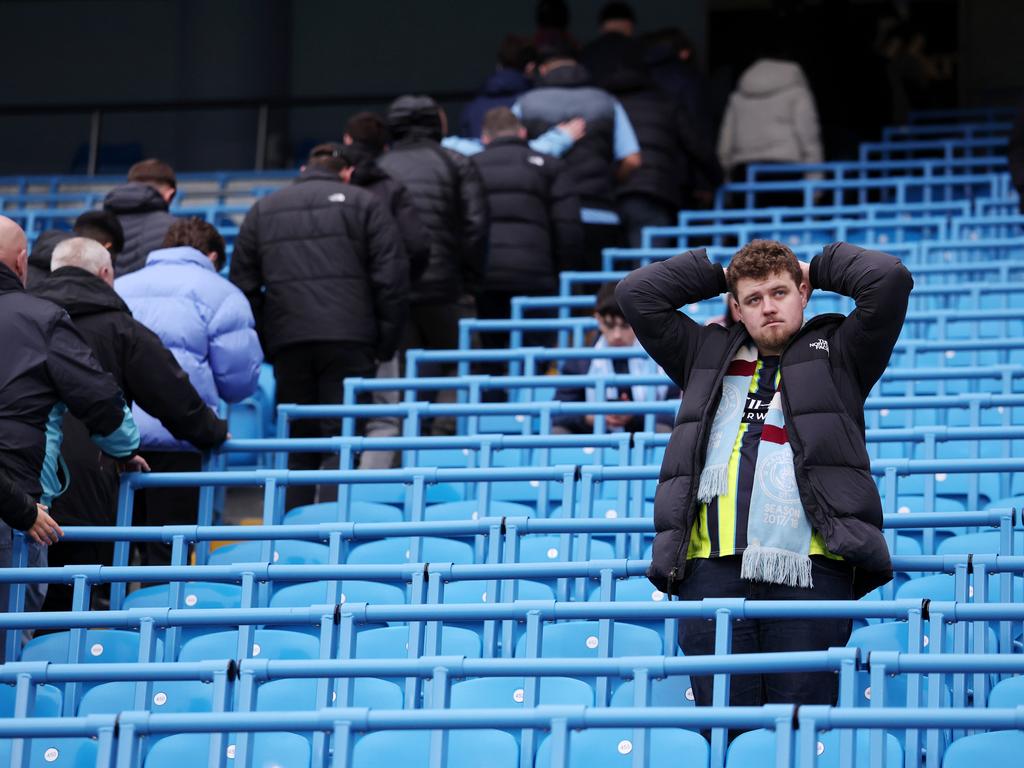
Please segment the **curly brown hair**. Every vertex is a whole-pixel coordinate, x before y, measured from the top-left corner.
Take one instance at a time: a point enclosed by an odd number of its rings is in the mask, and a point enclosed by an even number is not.
[[[735,254],[726,270],[726,278],[730,293],[736,296],[736,283],[743,278],[750,278],[760,280],[777,273],[789,274],[798,287],[803,279],[803,273],[797,258],[791,249],[782,243],[775,240],[759,239],[751,241]]]

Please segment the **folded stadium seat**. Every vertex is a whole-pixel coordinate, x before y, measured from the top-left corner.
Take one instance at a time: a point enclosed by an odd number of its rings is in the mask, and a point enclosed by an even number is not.
[[[997,683],[989,693],[988,708],[1012,708],[1024,706],[1024,677],[1017,676],[1005,679]]]
[[[262,399],[257,389],[255,394],[238,402],[228,405],[228,429],[233,439],[262,439],[268,436],[264,431],[267,421],[266,410],[268,406]],[[234,469],[258,469],[264,466],[269,455],[257,452],[232,452],[225,455],[228,467]]]
[[[629,516],[629,510],[620,509],[618,491],[615,483],[604,483],[600,484],[614,489],[610,497],[597,496],[594,500],[592,518],[617,519]],[[642,510],[642,516],[649,519],[653,519],[654,507],[653,501],[644,500]],[[560,504],[553,507],[550,517],[555,518],[570,517],[564,513],[564,507]],[[578,513],[570,516],[572,517],[583,517],[582,510],[578,510]],[[596,536],[601,534],[593,534]]]
[[[276,629],[255,629],[251,650],[242,658],[257,658],[279,660],[283,659],[304,660],[320,658],[320,643],[318,639],[302,633]],[[182,646],[178,658],[179,662],[208,660],[213,659],[238,659],[238,630],[204,635],[190,640]]]
[[[573,465],[586,466],[590,465],[603,466],[619,466],[620,460],[617,449],[609,447],[601,448],[590,446],[582,447],[558,447],[549,449],[548,456],[548,465],[552,466],[561,465]]]
[[[653,678],[650,682],[650,699],[649,706],[656,707],[682,706],[687,707],[695,706],[695,698],[690,679],[688,675],[673,675],[662,678]],[[614,707],[627,707],[634,706],[635,700],[635,681],[629,680],[622,683],[615,691],[612,697],[610,705]]]
[[[491,708],[508,708],[523,709],[525,678],[513,677],[488,677],[461,681],[453,684],[450,693],[450,709]],[[587,683],[572,677],[544,677],[540,678],[538,705],[554,706],[559,705],[578,705],[590,707],[594,705],[594,692]]]
[[[551,508],[555,503],[561,503],[563,491],[562,484],[557,482],[548,482],[548,500],[546,508],[540,509],[540,501],[541,481],[533,480],[524,480],[520,481],[503,481],[490,483],[490,495],[492,500],[514,502],[529,506],[536,510],[538,515],[545,517],[549,516]]]
[[[442,521],[475,520],[481,517],[532,517],[536,514],[534,506],[513,502],[492,500],[488,509],[482,509],[480,503],[476,500],[465,500],[431,505],[426,507],[424,514],[424,521]]]
[[[529,434],[536,434],[539,430],[539,425],[531,422],[531,417],[525,414],[485,414],[478,417],[476,434],[509,434],[513,435],[524,434],[524,427],[529,427]]]
[[[928,511],[957,513],[966,511],[966,505],[960,500],[936,495],[934,503],[929,509],[925,509],[925,500],[923,495],[904,495],[901,491],[897,500],[897,514],[910,514]],[[932,538],[935,546],[945,539],[965,532],[964,527],[929,527],[933,534]],[[926,537],[924,529],[900,529],[898,535],[915,540],[921,545],[923,553]]]
[[[251,768],[304,768],[309,766],[311,758],[309,742],[297,733],[255,733],[253,741]],[[183,733],[167,736],[152,746],[144,760],[144,768],[181,768],[185,765],[194,764],[199,759],[210,755],[210,735],[201,733]],[[233,737],[229,737],[226,751],[228,759],[226,765],[233,766],[236,751]]]
[[[352,752],[351,768],[381,768],[385,766],[401,766],[405,768],[426,768],[430,763],[431,731],[399,731],[374,731],[363,736],[356,742]],[[508,732],[485,729],[469,730],[453,730],[449,732],[444,768],[475,768],[480,765],[489,768],[519,768],[519,750],[515,739]]]
[[[184,585],[181,609],[241,608],[241,587],[233,584],[206,582],[191,582]],[[123,605],[123,609],[144,608],[169,608],[170,586],[162,584],[141,588],[127,595]],[[180,642],[184,642],[194,637],[230,629],[230,625],[194,625],[181,627],[179,638]],[[157,636],[164,637],[167,631],[159,628]]]
[[[942,542],[937,549],[937,555],[972,554],[1000,554],[1000,533],[996,531],[983,531],[985,532],[963,534],[952,537]],[[1016,530],[1013,533],[1013,553],[1018,554],[1024,554],[1024,531]]]
[[[289,540],[275,541],[271,556],[271,562],[282,565],[316,564],[320,565],[328,563],[329,548],[327,545],[307,541]],[[211,552],[208,559],[208,565],[230,565],[242,563],[257,563],[268,562],[263,554],[264,541],[243,541],[237,543],[229,544],[219,547]]]
[[[258,381],[257,395],[267,406],[264,411],[266,420],[264,428],[264,435],[273,436],[275,432],[276,381],[272,364],[264,362],[261,366]]]
[[[404,626],[371,629],[358,633],[356,640],[356,652],[354,658],[377,659],[402,659],[410,657],[409,638],[410,629]],[[440,638],[440,656],[464,656],[468,658],[481,658],[481,645],[479,637],[475,632],[459,627],[442,626]]]
[[[197,713],[213,711],[213,684],[194,680],[153,681],[151,695],[146,710],[155,713]],[[136,682],[127,681],[115,681],[98,685],[84,694],[78,708],[78,716],[98,714],[114,714],[135,709]]]
[[[634,766],[633,743],[635,736],[633,729],[615,728],[595,728],[584,730],[574,730],[569,732],[569,753],[565,768],[584,768],[620,766],[626,768]],[[710,750],[707,742],[700,734],[690,731],[671,728],[653,728],[648,731],[649,766],[683,765],[697,768],[708,765]],[[549,736],[541,742],[536,755],[535,768],[547,768],[552,765],[551,745]],[[757,764],[763,764],[765,755],[761,754]]]
[[[404,509],[407,487],[404,483],[390,482],[392,483],[369,483],[351,484],[350,489],[350,498],[354,501],[370,501],[392,505]],[[462,500],[461,484],[445,483],[428,484],[425,488],[425,498],[427,503],[439,503]]]
[[[420,537],[420,557],[413,559],[411,538],[395,537],[366,543],[355,546],[350,552],[346,561],[349,564],[401,564],[411,562],[423,562],[469,564],[474,562],[473,549],[471,545],[463,541],[434,537]]]
[[[488,593],[489,581],[454,581],[444,585],[443,603],[448,604],[471,604],[480,603],[493,604],[503,601],[503,582],[498,582],[497,594]],[[529,601],[538,600],[547,601],[555,599],[555,593],[552,587],[545,583],[524,579],[509,579],[506,583],[515,584],[516,601],[525,600]],[[480,635],[482,641],[486,621],[464,622],[450,620],[445,622],[445,626],[466,628]],[[516,621],[513,626],[513,642],[525,631],[525,621]],[[498,629],[498,647],[502,646],[500,629],[502,621],[495,624]]]
[[[402,509],[392,505],[368,501],[353,501],[348,504],[347,515],[343,515],[337,502],[326,502],[296,507],[285,513],[282,523],[290,525],[313,525],[323,523],[333,523],[342,521],[372,523],[391,523],[402,522],[404,518]]]
[[[1024,750],[1024,732],[1016,731],[998,731],[967,736],[954,741],[946,750],[942,764],[944,768],[977,768],[984,765],[997,766],[1007,766],[1016,764]]]
[[[661,636],[651,629],[621,621],[612,621],[612,648],[603,648],[600,644],[600,621],[570,621],[562,623],[544,623],[541,628],[541,658],[605,658],[629,656],[663,656],[663,644]],[[517,640],[514,658],[529,658],[526,644],[529,637],[525,633]],[[597,686],[597,676],[574,676],[593,686]],[[609,677],[608,682],[611,690],[620,683],[619,677]],[[598,701],[598,705],[603,705],[603,701]]]
[[[558,534],[527,534],[520,538],[518,563],[532,563],[566,561],[576,561],[581,543],[578,537],[566,536]],[[589,541],[589,551],[583,560],[606,560],[615,559],[614,547],[606,541],[591,537]]]
[[[403,605],[406,601],[405,590],[395,585],[386,583],[355,580],[343,581],[341,585],[340,603],[353,602],[380,605]],[[269,604],[271,608],[299,607],[303,608],[327,603],[327,583],[323,581],[298,583],[279,588],[272,596]],[[319,638],[320,625],[308,624],[301,625],[278,625],[277,628],[297,632],[301,632]],[[362,631],[368,628],[387,625],[362,623],[357,625],[357,630]]]
[[[412,467],[469,468],[479,466],[478,451],[462,448],[434,448],[432,449],[416,449],[414,461],[410,450],[403,452],[403,466]]]
[[[41,737],[30,740],[28,768],[94,768],[97,758],[98,742],[88,738],[71,738]],[[11,765],[12,742],[8,740],[0,740],[0,764]]]
[[[35,701],[34,706],[28,713],[30,717],[57,717],[61,715],[63,698],[61,690],[53,685],[45,684],[36,684],[35,689]],[[14,717],[16,698],[16,687],[12,685],[0,685],[0,717]]]
[[[895,599],[929,599],[935,601],[955,601],[955,577],[950,574],[931,574],[913,579],[901,586],[896,592]],[[1013,578],[1012,596],[1005,600],[1000,593],[1000,578],[998,574],[991,574],[988,578],[988,602],[1024,602],[1024,578]],[[968,585],[968,599],[973,600],[975,596],[973,585]]]
[[[761,765],[775,753],[776,736],[773,731],[759,729],[741,734],[735,738],[728,748],[726,760],[726,768],[746,768],[750,766]],[[832,730],[818,733],[817,756],[816,768],[838,768],[840,764],[840,735],[838,731]],[[856,767],[873,768],[870,759],[870,730],[858,730],[856,740]],[[904,752],[897,739],[891,734],[886,735],[886,766],[903,766]]]
[[[318,683],[317,679],[298,678],[267,681],[261,684],[257,692],[256,711],[316,711],[316,691]],[[351,706],[378,709],[402,709],[404,697],[400,686],[392,682],[376,678],[360,677],[353,680]],[[332,692],[331,700],[332,704],[337,701],[337,692]],[[308,739],[312,740],[312,732],[300,734]]]
[[[654,587],[646,577],[627,578],[615,580],[615,601],[619,601],[660,603],[665,600],[666,595]],[[666,620],[657,620],[645,621],[633,620],[629,623],[648,628],[662,635],[666,632]],[[601,588],[598,584],[590,592],[588,599],[592,601],[601,600]],[[671,625],[670,636],[674,637],[676,633],[676,621],[670,619]]]
[[[898,533],[895,538],[895,546],[892,554],[896,556],[918,556],[922,554],[922,548],[920,542],[910,537]],[[897,588],[913,578],[914,574],[910,573],[898,571],[894,573],[894,581]]]
[[[90,664],[138,662],[140,649],[140,635],[136,632],[115,629],[103,630],[88,629],[86,633],[84,651],[79,663]],[[22,648],[21,661],[47,661],[57,663],[69,663],[70,631],[61,631],[33,638]],[[154,659],[163,659],[163,643],[157,638],[154,648]],[[93,687],[96,683],[83,683],[83,691]]]

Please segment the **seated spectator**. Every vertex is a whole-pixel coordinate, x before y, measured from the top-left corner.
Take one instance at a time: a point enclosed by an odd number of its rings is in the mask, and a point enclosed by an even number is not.
[[[107,194],[103,203],[103,209],[115,214],[123,229],[124,246],[117,263],[117,276],[124,276],[145,266],[148,254],[161,246],[168,229],[177,219],[167,211],[176,193],[176,176],[171,166],[157,159],[147,159],[137,163],[128,170],[127,184],[116,187]]]
[[[626,320],[615,298],[615,283],[605,283],[598,292],[595,311],[600,333],[594,345],[595,349],[629,347],[642,349],[633,330]],[[565,363],[560,372],[565,375],[601,375],[624,374],[653,376],[665,373],[654,361],[646,356],[626,359],[612,359],[572,360]],[[672,384],[659,385],[634,385],[630,387],[608,386],[605,401],[647,402],[680,398],[680,389]],[[552,432],[557,434],[593,432],[595,416],[591,415],[562,415],[554,416]],[[604,417],[606,430],[610,432],[633,432],[644,431],[644,415],[608,414]],[[596,400],[594,389],[582,387],[560,387],[553,399],[564,402],[590,402]],[[656,432],[670,432],[675,419],[672,415],[659,413],[656,417]]]
[[[122,228],[116,216],[107,211],[86,211],[77,218],[70,233],[60,230],[49,230],[40,234],[36,239],[28,260],[28,286],[31,290],[38,281],[49,276],[53,251],[59,243],[76,235],[94,240],[107,249],[112,261],[116,261],[124,246],[124,236]]]
[[[227,424],[203,401],[180,366],[156,334],[132,317],[128,307],[113,289],[114,273],[110,252],[99,243],[80,236],[62,241],[53,252],[51,276],[35,285],[33,293],[64,308],[104,369],[113,375],[130,406],[134,402],[158,419],[176,437],[204,450],[221,445],[227,434]],[[66,413],[62,426],[64,437],[60,454],[74,481],[52,504],[52,515],[62,525],[116,525],[117,499],[120,472],[117,463],[99,454],[92,445],[87,428],[75,417]],[[112,564],[113,542],[59,542],[49,548],[50,567],[80,564]],[[50,584],[42,609],[56,611],[72,609],[72,585]]]
[[[136,319],[155,333],[170,350],[207,405],[216,409],[221,399],[233,404],[254,393],[263,357],[249,303],[241,291],[217,273],[226,260],[224,240],[212,225],[197,218],[176,219],[164,236],[163,247],[149,254],[144,268],[116,280],[115,288],[128,305]],[[155,472],[192,472],[201,469],[201,457],[193,444],[176,438],[161,421],[136,404],[133,409],[141,432],[143,456]],[[195,523],[198,500],[197,488],[165,488],[143,491],[136,496],[135,523],[158,525]],[[150,565],[168,564],[171,545],[150,542],[143,547],[143,562]]]
[[[510,107],[519,95],[528,90],[532,85],[529,77],[535,65],[536,51],[527,39],[511,34],[505,37],[500,46],[498,53],[496,71],[490,75],[479,94],[463,108],[458,125],[458,134],[463,137],[476,138],[480,136],[485,115],[491,109],[501,106]]]

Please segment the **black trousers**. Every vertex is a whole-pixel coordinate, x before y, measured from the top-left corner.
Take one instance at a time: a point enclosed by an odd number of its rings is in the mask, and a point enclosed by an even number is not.
[[[627,241],[630,248],[637,248],[641,246],[643,228],[647,226],[673,226],[677,221],[677,210],[670,205],[650,196],[641,194],[634,194],[621,197],[617,204],[619,213],[626,232]],[[656,239],[653,245],[658,246],[659,244]]]
[[[276,397],[278,403],[312,404],[338,404],[343,401],[343,382],[350,377],[374,377],[376,362],[368,346],[325,342],[310,342],[290,346],[278,352],[273,362],[276,381]],[[290,436],[307,438],[337,436],[341,434],[340,420],[333,419],[295,421],[291,426]],[[286,509],[313,503],[316,497],[317,486],[289,486],[286,492]],[[302,454],[291,453],[289,457],[288,469],[303,470],[317,470],[323,463],[325,455],[320,453]]]
[[[62,567],[68,565],[111,565],[113,561],[113,543],[84,541],[73,542],[61,541],[48,547],[48,567]],[[42,607],[42,611],[72,611],[73,586],[69,584],[50,583]],[[92,588],[92,602],[95,606],[98,597],[109,594],[109,585],[97,585]],[[45,633],[37,631],[37,635]]]
[[[133,521],[135,525],[160,526],[169,525],[196,525],[200,490],[196,487],[182,488],[149,488],[138,491],[134,498]],[[140,453],[154,472],[199,472],[202,467],[202,456],[196,452],[144,451]],[[170,565],[172,546],[162,542],[147,542],[137,546],[142,565]]]
[[[695,601],[705,598],[739,598],[769,600],[852,600],[853,571],[848,564],[821,556],[811,556],[813,587],[809,589],[744,580],[740,578],[741,556],[690,560],[678,592],[680,600]],[[733,622],[732,654],[763,652],[812,651],[845,646],[851,632],[851,622],[847,620],[821,619],[746,619]],[[730,706],[759,706],[770,703],[834,705],[838,692],[838,677],[833,673],[793,673],[756,675],[732,675],[730,683]],[[679,622],[679,646],[687,656],[710,655],[715,653],[715,621],[701,619],[686,619]],[[694,675],[691,679],[696,705],[701,706],[712,705],[713,677]]]

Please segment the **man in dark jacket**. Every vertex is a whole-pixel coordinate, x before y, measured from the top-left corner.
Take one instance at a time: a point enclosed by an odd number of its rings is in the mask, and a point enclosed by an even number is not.
[[[157,159],[147,159],[134,164],[128,171],[128,183],[117,187],[110,191],[104,199],[103,209],[115,213],[123,229],[124,248],[117,261],[117,275],[122,276],[142,268],[150,251],[160,248],[167,231],[175,219],[167,210],[176,193],[176,176],[171,166]]]
[[[559,160],[536,153],[527,144],[525,127],[507,107],[498,107],[487,112],[481,137],[486,149],[473,157],[487,196],[490,219],[488,251],[479,316],[487,318],[509,318],[512,296],[547,294],[556,291],[558,270],[577,263],[582,249],[583,234],[579,214],[579,200],[570,184],[570,178]]]
[[[114,379],[102,369],[64,311],[50,302],[28,295],[23,287],[27,278],[27,239],[18,224],[0,216],[0,328],[4,328],[4,353],[0,359],[0,470],[7,474],[16,487],[47,508],[68,482],[66,472],[62,479],[59,458],[62,417],[68,410],[85,424],[93,441],[101,451],[115,458],[128,459],[139,446],[139,436],[130,412]],[[11,527],[27,531],[36,542],[50,544],[60,535],[58,526],[45,511],[39,510],[0,522],[0,567],[11,565]],[[46,565],[46,552],[42,547],[29,543],[29,565]],[[43,591],[29,589],[26,599],[28,609],[37,609],[42,602]],[[7,610],[7,589],[0,590],[0,611]]]
[[[54,250],[59,243],[76,235],[94,240],[107,249],[113,263],[124,248],[124,234],[117,217],[108,211],[97,210],[83,212],[75,221],[71,232],[56,230],[49,230],[41,233],[36,239],[28,259],[28,288],[32,289],[38,281],[47,278],[51,271],[51,261]]]
[[[607,92],[592,85],[589,73],[565,51],[553,50],[544,53],[538,69],[540,76],[537,87],[521,96],[511,110],[524,122],[530,137],[537,137],[557,124],[581,116],[586,122],[586,133],[563,157],[572,186],[580,198],[585,240],[584,258],[578,269],[600,269],[602,249],[622,244],[620,222],[615,207],[615,184],[628,178],[641,164],[640,146],[630,120],[621,104]]]
[[[32,293],[65,309],[103,367],[119,385],[130,405],[133,401],[162,422],[177,439],[186,440],[202,450],[216,447],[226,439],[228,425],[204,403],[175,359],[156,334],[132,318],[128,307],[113,289],[114,272],[109,252],[100,244],[87,238],[72,238],[59,244],[54,251],[51,276],[37,284]],[[82,422],[68,413],[63,420],[64,441],[60,452],[74,480],[66,492],[55,500],[52,507],[53,516],[63,525],[112,525],[116,523],[118,470],[115,463],[98,455]],[[61,542],[50,548],[49,565],[111,564],[113,545],[108,542]],[[50,585],[43,610],[71,610],[71,585]]]
[[[404,184],[411,196],[430,241],[430,257],[424,274],[411,286],[409,321],[402,348],[450,349],[458,346],[458,323],[461,315],[475,315],[476,298],[482,288],[488,220],[486,198],[476,169],[469,158],[439,146],[446,131],[443,113],[434,100],[427,96],[405,94],[390,104],[387,120],[392,141],[390,150],[379,158],[378,164],[384,171]],[[424,375],[452,375],[455,367],[447,365],[425,370]],[[454,393],[446,392],[439,395],[441,400],[454,400]]]
[[[250,301],[266,355],[274,365],[278,403],[340,403],[343,381],[349,376],[372,377],[378,360],[387,360],[396,352],[407,317],[409,266],[393,217],[373,193],[342,182],[341,174],[346,164],[331,145],[316,147],[296,182],[258,201],[248,213],[237,237],[229,275]],[[318,423],[297,422],[293,436],[326,436],[340,434],[336,420]],[[314,487],[288,489],[288,506],[311,503],[316,495]],[[322,456],[292,454],[289,466],[298,469],[319,468]]]
[[[656,89],[645,70],[622,68],[613,73],[606,82],[607,89],[617,97],[625,109],[636,132],[641,149],[642,165],[617,186],[617,205],[630,247],[640,247],[642,229],[646,226],[670,226],[676,224],[676,213],[693,199],[690,168],[695,168],[700,172],[695,178],[708,180],[704,193],[711,194],[723,177],[711,142],[702,142],[688,115]]]
[[[481,134],[484,118],[488,111],[499,106],[511,107],[519,95],[530,89],[532,84],[528,76],[535,64],[536,50],[524,37],[509,34],[504,38],[498,52],[496,71],[488,78],[479,94],[463,108],[458,125],[458,135],[470,138],[478,138]]]
[[[610,79],[620,68],[635,68],[642,64],[644,56],[643,46],[635,36],[636,26],[636,15],[628,3],[614,1],[605,3],[598,14],[599,36],[585,46],[580,52],[579,61],[590,73],[595,84],[606,88]]]
[[[903,323],[913,279],[896,257],[842,243],[828,245],[809,265],[800,263],[787,247],[774,241],[754,240],[739,251],[726,270],[708,261],[704,251],[691,251],[634,272],[619,284],[616,297],[642,344],[685,393],[664,461],[655,500],[655,539],[649,577],[656,587],[685,601],[716,597],[759,599],[855,599],[892,579],[892,563],[881,529],[881,505],[865,444],[863,402],[887,365]],[[818,650],[847,643],[849,621],[816,620],[746,621],[734,626],[733,653]],[[831,672],[733,677],[730,703],[755,707],[765,703],[831,704],[837,684]],[[740,321],[731,328],[700,326],[676,309],[726,292]],[[851,315],[825,314],[804,323],[804,308],[813,287],[853,297],[857,306]],[[680,645],[686,655],[714,653],[714,624],[696,619],[680,621]],[[711,704],[711,679],[697,676],[692,680],[697,703]]]

